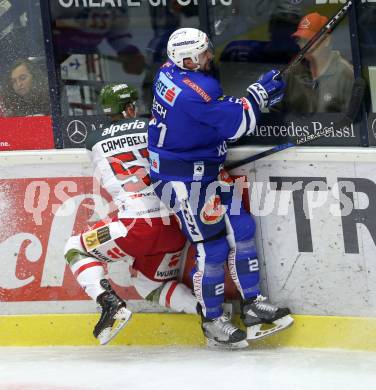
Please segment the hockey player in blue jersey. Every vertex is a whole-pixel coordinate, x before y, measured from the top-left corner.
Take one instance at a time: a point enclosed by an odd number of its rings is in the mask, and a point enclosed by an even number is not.
[[[191,28],[181,28],[170,36],[167,47],[169,61],[163,65],[156,76],[153,88],[154,97],[152,109],[153,118],[149,125],[149,148],[152,178],[156,192],[163,202],[175,211],[180,220],[183,232],[196,247],[196,267],[193,276],[194,292],[201,309],[202,329],[209,345],[221,345],[239,348],[248,346],[247,340],[263,337],[289,326],[293,321],[287,308],[278,308],[260,294],[258,258],[254,240],[255,223],[252,217],[243,207],[230,177],[223,169],[227,148],[226,144],[254,131],[261,109],[279,102],[282,98],[285,85],[274,70],[265,74],[255,83],[248,87],[248,97],[238,98],[223,95],[219,82],[209,74],[214,56],[207,35],[199,30]],[[241,296],[241,317],[247,329],[247,333],[235,326],[223,311],[225,271],[224,267],[227,262],[230,274]],[[260,327],[265,323],[273,324],[272,329],[264,330]]]

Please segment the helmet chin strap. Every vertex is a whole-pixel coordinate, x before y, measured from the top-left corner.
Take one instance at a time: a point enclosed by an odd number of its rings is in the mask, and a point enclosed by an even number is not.
[[[121,112],[124,118],[136,118],[138,113],[138,110],[136,104],[130,103],[132,106],[134,113],[133,117],[132,115],[128,115],[127,110],[127,108]]]
[[[193,62],[191,63],[196,65],[196,67],[194,68],[188,68],[184,66],[184,60],[183,62],[183,66],[181,66],[182,69],[196,72],[200,70],[201,66],[200,63],[194,62],[194,59],[191,57],[187,57]]]
[[[199,56],[196,58],[198,59],[197,68],[194,70],[197,71],[199,70],[205,73],[209,73],[202,67],[205,65],[209,62],[211,62],[210,67],[212,67],[214,63],[214,62],[212,59],[211,61],[207,60],[203,65],[201,62]]]
[[[202,69],[200,69],[201,67],[199,56],[196,56],[195,60],[197,61],[192,60],[194,59],[192,58],[191,57],[193,64],[196,64],[197,65],[196,68],[195,68],[192,70],[196,72]]]

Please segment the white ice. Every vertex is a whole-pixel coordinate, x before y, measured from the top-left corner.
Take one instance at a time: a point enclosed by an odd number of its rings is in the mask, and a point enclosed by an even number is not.
[[[271,389],[282,390],[361,390],[376,389],[376,353],[328,350],[286,349],[274,349],[231,351],[215,351],[204,348],[172,347],[123,347],[49,347],[45,348],[5,347],[0,348],[0,390],[152,390],[157,389],[170,390],[207,390],[212,389],[267,390]]]

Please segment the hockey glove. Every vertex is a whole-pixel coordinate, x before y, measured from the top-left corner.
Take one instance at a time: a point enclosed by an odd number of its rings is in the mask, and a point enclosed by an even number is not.
[[[276,104],[281,101],[283,97],[286,84],[283,79],[279,77],[280,72],[277,70],[272,70],[262,75],[255,83],[250,85],[247,89],[247,91],[250,95],[250,97],[254,99],[261,109],[272,106]]]

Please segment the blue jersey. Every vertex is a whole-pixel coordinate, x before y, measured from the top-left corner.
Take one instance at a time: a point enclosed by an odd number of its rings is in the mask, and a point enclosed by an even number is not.
[[[255,128],[257,118],[260,112],[257,104],[251,99],[224,96],[219,82],[211,76],[201,72],[182,70],[170,62],[166,62],[161,68],[155,79],[153,87],[154,98],[152,110],[153,118],[149,125],[149,142],[148,146],[151,153],[152,172],[165,176],[162,168],[160,172],[159,159],[189,162],[202,162],[216,164],[222,164],[226,157],[227,146],[226,142],[236,140],[246,133],[252,132]]]

